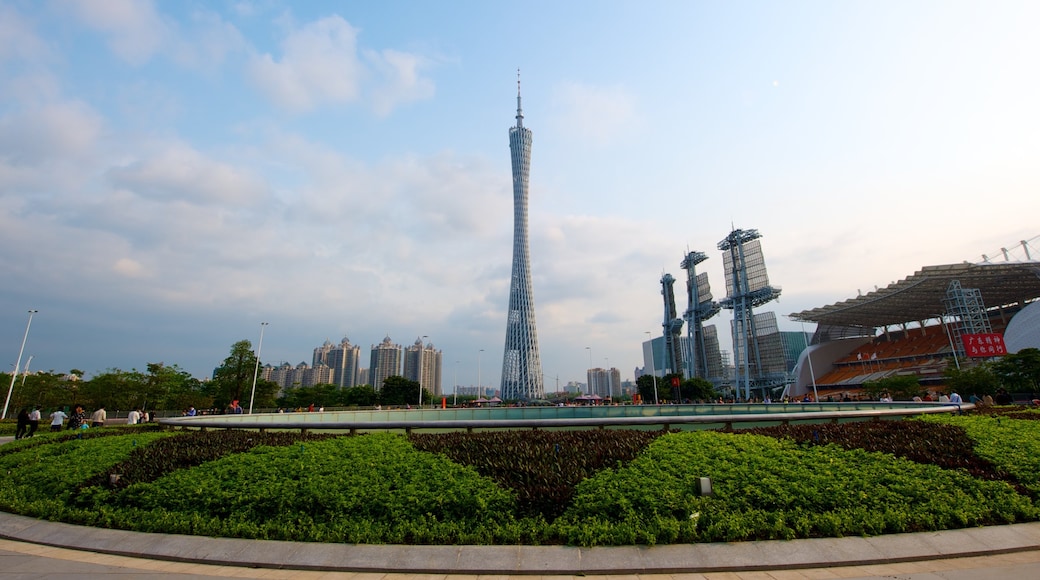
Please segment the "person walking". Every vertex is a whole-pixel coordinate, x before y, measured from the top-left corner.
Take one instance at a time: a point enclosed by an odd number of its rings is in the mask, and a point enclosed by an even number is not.
[[[91,427],[102,427],[107,419],[107,413],[103,404],[98,409],[93,412],[91,416]]]
[[[77,404],[74,407],[72,415],[69,418],[67,429],[73,430],[80,429],[83,424],[84,426],[86,419],[86,415],[82,405]]]
[[[38,428],[41,417],[40,406],[36,405],[33,410],[29,412],[29,428],[28,433],[25,437],[33,437]]]
[[[15,439],[17,440],[25,437],[28,431],[29,418],[27,409],[22,408],[17,416],[17,422]]]
[[[66,413],[59,408],[50,414],[51,423],[49,428],[53,432],[57,432],[62,430],[63,424],[68,417]]]

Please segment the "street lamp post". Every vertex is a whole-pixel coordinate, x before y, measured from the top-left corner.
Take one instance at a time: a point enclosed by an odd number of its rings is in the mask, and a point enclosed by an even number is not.
[[[29,368],[34,355],[30,355],[27,360],[26,366],[24,368],[22,375],[21,387],[24,388],[25,381],[27,376],[29,372]]]
[[[255,389],[257,380],[258,370],[260,362],[260,356],[265,327],[269,324],[266,322],[260,322],[261,328],[256,357],[251,393],[249,409],[249,414],[252,414],[255,394]]]
[[[585,347],[585,349],[588,350],[589,356],[589,369],[587,375],[587,395],[592,395],[592,374],[591,376],[592,368],[592,350],[590,346]]]
[[[652,335],[650,331],[645,331],[645,334],[647,334],[650,342],[650,356],[651,374],[653,382],[654,392],[655,405],[659,405],[657,385],[656,384],[656,374],[654,362],[654,352],[652,339]]]
[[[38,310],[32,309],[27,311],[29,315],[27,324],[13,373],[12,374],[11,381],[5,402],[2,415],[0,418],[6,419],[9,406],[13,391],[13,388],[19,371],[21,358],[23,354],[33,315],[38,312]]]
[[[460,361],[455,361],[455,368],[453,382],[453,407],[457,406],[457,388],[458,390],[457,376],[458,366]]]
[[[418,406],[421,410],[422,402],[422,381],[424,373],[423,358],[424,358],[425,342],[428,337],[427,335],[422,335],[422,342],[420,345],[418,371],[418,381],[419,385],[418,394]]]
[[[809,368],[812,381],[814,400],[815,402],[819,402],[816,379],[811,358],[811,352],[809,349],[810,345],[806,347],[806,356]],[[802,332],[803,338],[805,335],[804,322],[801,322]]]
[[[477,383],[478,393],[478,398],[482,396],[481,393],[482,386],[481,383],[481,371],[480,360],[481,356],[480,353],[484,352],[484,349],[480,349],[478,352],[478,378]]]

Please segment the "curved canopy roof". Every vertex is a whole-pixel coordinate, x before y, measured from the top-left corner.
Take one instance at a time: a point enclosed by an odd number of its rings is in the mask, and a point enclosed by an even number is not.
[[[1014,262],[973,264],[965,263],[924,267],[909,277],[872,292],[830,305],[788,315],[794,320],[828,325],[875,328],[936,318],[946,310],[943,303],[950,281],[958,280],[964,289],[978,288],[987,308],[1026,302],[1040,297],[1040,262]]]

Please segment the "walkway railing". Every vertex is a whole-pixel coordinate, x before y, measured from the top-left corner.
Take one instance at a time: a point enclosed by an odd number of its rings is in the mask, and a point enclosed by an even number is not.
[[[557,407],[518,407],[349,411],[274,413],[163,418],[159,424],[171,428],[206,429],[237,429],[323,431],[440,430],[575,428],[647,427],[700,429],[719,428],[745,428],[781,424],[876,420],[922,414],[959,412],[975,407],[971,404],[854,402],[850,403],[819,403],[696,405]]]

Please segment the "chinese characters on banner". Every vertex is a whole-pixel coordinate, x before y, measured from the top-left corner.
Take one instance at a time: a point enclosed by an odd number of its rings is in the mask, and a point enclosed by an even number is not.
[[[963,343],[966,356],[971,357],[987,357],[1002,356],[1007,354],[1006,348],[1002,334],[996,333],[982,333],[978,334],[963,334],[961,337]]]

